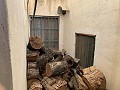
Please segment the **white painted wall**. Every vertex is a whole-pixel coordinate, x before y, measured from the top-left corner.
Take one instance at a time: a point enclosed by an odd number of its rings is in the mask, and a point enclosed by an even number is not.
[[[28,21],[27,12],[26,8],[27,10],[26,4],[27,6],[26,0],[25,1],[23,0],[6,0],[7,7],[8,19],[9,33],[10,49],[11,62],[12,68],[12,72],[13,86],[13,90],[27,90],[26,77],[26,48],[28,37],[29,26]]]
[[[95,54],[94,65],[95,65],[105,74],[107,81],[107,89],[110,90],[120,90],[120,67],[120,1],[118,0],[66,0],[68,1],[67,4],[70,11],[64,18],[64,35],[63,42],[64,48],[68,53],[74,57],[75,55],[75,33],[79,33],[90,34],[96,35],[96,41]]]
[[[58,5],[59,6],[63,6],[61,7],[67,8],[66,4],[66,0],[38,0],[36,12],[36,15],[45,16],[60,16],[60,20],[59,24],[60,22],[59,27],[59,49],[62,50],[63,48],[63,38],[64,24],[64,16],[62,15],[57,14]],[[34,5],[34,0],[29,0],[29,8],[28,12],[29,10],[29,15],[33,15]]]
[[[6,89],[7,90],[13,90],[13,86],[11,85],[13,85],[12,80],[12,71],[11,64],[10,53],[9,40],[8,35],[9,31],[7,18],[8,16],[6,2],[6,0],[0,0],[0,86],[1,88],[1,83]]]

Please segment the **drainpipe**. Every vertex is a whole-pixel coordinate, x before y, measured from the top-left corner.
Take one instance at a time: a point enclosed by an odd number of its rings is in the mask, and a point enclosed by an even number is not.
[[[34,10],[32,19],[34,19],[36,11],[37,4],[37,0],[35,0]]]

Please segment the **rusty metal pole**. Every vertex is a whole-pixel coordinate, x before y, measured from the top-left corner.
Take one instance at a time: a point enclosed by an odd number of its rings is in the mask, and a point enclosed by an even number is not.
[[[34,19],[36,11],[37,4],[37,0],[35,0],[34,10],[33,14],[33,18],[31,19]]]

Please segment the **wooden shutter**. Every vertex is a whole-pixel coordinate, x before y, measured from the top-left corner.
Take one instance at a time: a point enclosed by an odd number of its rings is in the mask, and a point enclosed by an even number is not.
[[[76,49],[75,54],[76,58],[82,59],[81,60],[81,66],[84,68],[88,67],[93,65],[94,60],[94,56],[95,44],[95,36],[88,35],[82,34],[76,34]]]

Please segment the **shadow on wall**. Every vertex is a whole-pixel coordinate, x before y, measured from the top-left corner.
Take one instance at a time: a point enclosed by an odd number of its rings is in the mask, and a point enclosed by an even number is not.
[[[6,89],[7,90],[13,90],[12,77],[11,63],[10,56],[9,40],[8,37],[9,33],[8,35],[9,32],[8,29],[9,31],[8,27],[8,23],[7,18],[8,20],[7,11],[6,0],[0,0],[0,83],[3,85],[0,85],[0,90],[5,90],[3,87],[4,85]]]

